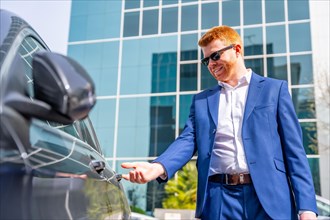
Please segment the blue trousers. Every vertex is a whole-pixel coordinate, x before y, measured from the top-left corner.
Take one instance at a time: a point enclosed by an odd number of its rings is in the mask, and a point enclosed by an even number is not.
[[[204,220],[266,220],[271,219],[266,213],[262,207],[257,196],[254,188],[252,184],[240,185],[233,186],[221,184],[219,183],[209,182],[206,194],[206,203],[204,207],[201,219]]]

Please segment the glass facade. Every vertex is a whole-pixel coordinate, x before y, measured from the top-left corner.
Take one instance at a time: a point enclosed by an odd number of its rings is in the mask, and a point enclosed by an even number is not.
[[[91,115],[100,143],[109,162],[118,173],[127,172],[121,169],[120,164],[125,161],[151,161],[163,152],[182,130],[189,113],[190,103],[193,95],[217,83],[199,61],[203,55],[197,45],[197,41],[206,30],[217,25],[225,25],[232,26],[241,34],[244,44],[246,66],[258,74],[288,81],[295,109],[302,127],[304,147],[308,155],[317,193],[320,194],[320,181],[319,162],[313,72],[313,67],[309,5],[309,1],[279,0],[275,1],[251,0],[206,1],[196,0],[167,0],[85,1],[73,0],[72,5],[68,55],[79,61],[87,70],[95,81],[98,101]],[[131,205],[151,213],[156,208],[161,208],[161,201],[164,195],[163,186],[154,182],[144,185],[136,185],[123,181]]]

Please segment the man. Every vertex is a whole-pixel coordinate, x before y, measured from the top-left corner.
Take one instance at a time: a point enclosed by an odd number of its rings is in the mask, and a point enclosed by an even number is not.
[[[198,179],[196,217],[203,219],[296,219],[316,219],[317,210],[314,189],[310,170],[302,142],[301,129],[294,110],[286,82],[259,76],[245,67],[243,56],[243,45],[240,37],[236,31],[226,26],[219,26],[211,29],[202,36],[198,43],[203,52],[204,56],[202,63],[207,66],[213,77],[218,81],[218,85],[194,96],[191,107],[189,118],[181,135],[171,144],[167,150],[152,163],[140,162],[122,164],[122,168],[134,168],[128,174],[122,175],[125,179],[137,183],[145,183],[157,178],[159,182],[166,181],[174,175],[176,171],[186,164],[197,151],[198,155],[197,161]]]

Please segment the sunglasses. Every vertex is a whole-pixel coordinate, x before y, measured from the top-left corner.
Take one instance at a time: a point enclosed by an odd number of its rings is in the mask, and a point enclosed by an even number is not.
[[[234,47],[235,45],[236,44],[231,44],[231,45],[221,49],[213,53],[208,57],[206,57],[202,59],[201,58],[201,63],[205,65],[206,66],[208,66],[209,62],[210,59],[214,61],[215,61],[219,60],[221,56],[225,51],[230,49]]]

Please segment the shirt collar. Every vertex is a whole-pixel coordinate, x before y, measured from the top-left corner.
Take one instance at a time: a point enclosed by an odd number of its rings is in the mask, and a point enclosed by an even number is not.
[[[251,79],[252,75],[252,70],[249,68],[248,68],[246,73],[238,80],[238,84],[234,87],[233,87],[226,83],[221,81],[218,81],[219,86],[223,87],[224,88],[236,88],[246,83],[246,84],[250,84]]]

